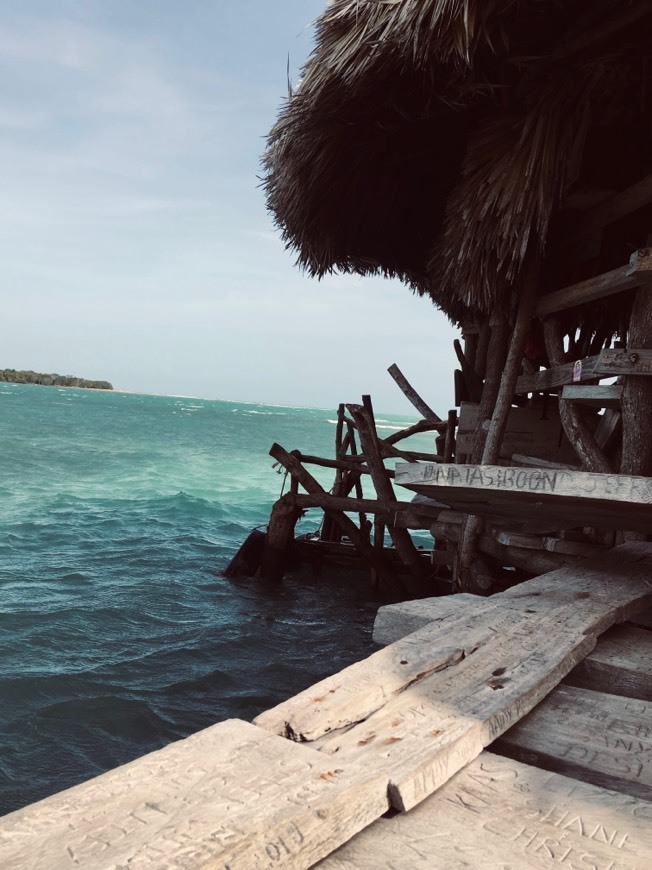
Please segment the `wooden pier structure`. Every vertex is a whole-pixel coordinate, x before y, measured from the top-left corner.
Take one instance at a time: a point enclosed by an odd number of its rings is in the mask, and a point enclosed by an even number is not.
[[[558,867],[645,870],[652,865],[652,651],[649,613],[652,598],[652,3],[647,0],[445,0],[330,0],[318,23],[315,48],[270,135],[264,165],[267,201],[286,242],[312,276],[339,272],[397,277],[439,307],[461,330],[455,345],[455,407],[440,417],[392,365],[390,372],[419,413],[414,427],[380,438],[370,397],[338,407],[333,458],[317,457],[275,443],[270,454],[289,474],[290,489],[275,505],[262,543],[229,569],[279,581],[299,547],[316,561],[357,556],[377,588],[402,601],[379,610],[375,637],[389,645],[249,722],[230,720],[0,820],[0,866],[14,870],[192,868],[343,868],[409,870],[500,867]],[[296,520],[311,507],[325,514],[319,541],[293,542]],[[432,433],[432,452],[409,450],[403,442],[413,433]],[[330,493],[310,473],[311,464],[334,470]],[[432,532],[431,551],[414,546],[413,528]]]
[[[652,862],[652,631],[635,623],[652,603],[652,543],[627,543],[604,556],[546,574],[487,598],[466,593],[386,606],[379,611],[374,637],[387,646],[248,722],[227,720],[108,773],[0,819],[0,866],[12,870],[211,868],[253,870],[278,867],[424,870],[472,867],[586,867],[643,870]]]
[[[646,0],[559,4],[546,0],[348,2],[332,0],[318,21],[316,47],[270,134],[263,164],[268,207],[286,242],[311,276],[333,272],[394,276],[435,304],[461,331],[454,345],[455,408],[437,413],[393,364],[388,370],[419,413],[415,425],[386,439],[378,436],[371,399],[339,406],[333,457],[315,457],[275,444],[270,454],[290,474],[290,490],[272,510],[259,574],[277,580],[287,567],[296,518],[312,507],[325,511],[320,539],[298,547],[317,561],[356,553],[369,570],[372,582],[395,597],[439,594],[449,579],[454,591],[486,594],[652,533],[652,127],[646,105],[652,89],[652,5]],[[435,541],[429,558],[414,546],[410,529],[431,530]],[[336,477],[329,493],[311,476],[309,465],[332,467]],[[403,440],[413,432],[432,433],[432,450],[411,451]],[[443,375],[435,371],[417,373],[420,383]],[[363,496],[362,481],[373,485],[373,497]],[[404,488],[422,495],[412,503]]]

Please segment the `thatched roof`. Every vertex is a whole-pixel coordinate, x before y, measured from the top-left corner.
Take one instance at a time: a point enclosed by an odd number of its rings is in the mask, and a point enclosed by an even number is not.
[[[633,180],[652,168],[642,164],[651,152],[649,111],[652,41],[652,0],[333,0],[317,23],[316,46],[300,81],[270,134],[264,162],[268,204],[288,246],[298,251],[300,264],[317,277],[334,270],[401,277],[418,292],[428,294],[455,320],[508,300],[528,251],[544,247],[562,197],[603,165],[624,160]]]

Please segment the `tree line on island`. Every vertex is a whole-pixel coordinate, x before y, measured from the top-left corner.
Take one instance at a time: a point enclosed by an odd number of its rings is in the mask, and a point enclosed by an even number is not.
[[[21,384],[34,384],[50,386],[71,387],[76,387],[90,389],[113,390],[112,384],[103,380],[90,380],[68,375],[60,375],[56,373],[42,373],[31,371],[20,371],[12,369],[0,370],[0,382],[5,382]]]

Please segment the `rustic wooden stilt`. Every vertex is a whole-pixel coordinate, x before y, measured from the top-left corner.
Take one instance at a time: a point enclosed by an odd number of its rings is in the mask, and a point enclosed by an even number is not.
[[[568,439],[575,448],[585,470],[595,472],[608,473],[612,470],[608,461],[599,447],[585,422],[578,407],[571,401],[560,399],[559,404],[561,423]],[[546,349],[551,365],[556,366],[564,363],[563,336],[558,320],[551,316],[544,323],[544,334]]]
[[[491,332],[487,360],[487,367],[482,399],[480,406],[471,459],[471,463],[477,463],[481,461],[488,429],[489,422],[492,416],[496,402],[505,364],[509,335],[509,324],[507,318],[503,315],[499,315],[493,325]]]
[[[455,431],[458,418],[456,409],[452,409],[448,413],[447,429],[445,438],[444,459],[444,463],[451,463],[455,450]]]
[[[621,474],[652,476],[652,377],[637,375],[624,376],[624,387],[622,399],[623,441],[620,469]],[[638,290],[634,301],[628,334],[628,347],[640,349],[652,349],[652,284],[648,284]],[[645,537],[640,533],[627,532],[622,538],[628,540]]]
[[[296,508],[295,497],[292,493],[288,493],[276,502],[272,510],[267,530],[260,572],[261,577],[266,580],[277,582],[283,578],[294,539],[294,529],[301,512]]]
[[[338,409],[337,421],[335,435],[335,456],[337,460],[342,460],[345,450],[343,443],[344,413],[345,407],[341,402]],[[341,531],[338,526],[334,522],[331,517],[325,515],[322,526],[321,539],[325,541],[333,541],[337,542],[341,540]],[[341,467],[336,469],[335,478],[332,491],[335,496],[341,496],[343,493],[344,479],[345,479],[344,471]]]
[[[477,403],[481,401],[483,389],[483,381],[476,372],[472,364],[467,358],[458,339],[454,339],[454,349],[459,362],[469,396],[472,402]]]
[[[520,373],[524,347],[531,325],[539,277],[537,260],[526,265],[523,276],[523,285],[516,318],[503,373],[499,383],[492,415],[480,460],[482,464],[492,464],[496,462],[515,391],[517,378]],[[455,591],[474,592],[480,594],[488,592],[484,573],[474,575],[472,567],[475,560],[476,542],[483,525],[481,518],[470,515],[465,522],[455,567],[453,587]],[[485,393],[488,393],[489,376],[485,384]],[[483,418],[481,414],[479,426],[483,426]],[[498,326],[493,332],[500,333]]]
[[[475,371],[480,378],[484,380],[486,371],[487,357],[488,350],[491,332],[490,322],[490,318],[487,314],[484,319],[479,331],[478,342],[474,364]]]
[[[391,482],[383,463],[377,439],[370,397],[363,396],[364,406],[349,404],[348,409],[355,421],[376,491],[380,499],[390,501],[396,501]],[[428,579],[417,551],[407,530],[389,527],[389,532],[398,553],[404,564],[416,578],[424,582]]]

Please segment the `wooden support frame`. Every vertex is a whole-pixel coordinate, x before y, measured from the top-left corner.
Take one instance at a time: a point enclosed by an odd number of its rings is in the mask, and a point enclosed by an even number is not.
[[[365,535],[355,524],[352,520],[341,511],[328,508],[327,512],[340,527],[363,557],[376,571],[381,579],[386,582],[389,588],[404,594],[406,589],[383,559],[374,549]],[[328,495],[315,479],[303,466],[296,456],[289,453],[276,442],[269,451],[271,456],[285,467],[298,481],[309,494]]]
[[[363,405],[348,404],[347,407],[356,424],[361,441],[361,445],[364,452],[378,497],[385,501],[396,501],[390,478],[384,466],[376,433],[373,411],[370,396],[363,396]],[[388,528],[391,538],[401,559],[411,573],[418,579],[425,582],[427,578],[420,558],[408,531],[404,529],[394,528]]]

